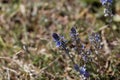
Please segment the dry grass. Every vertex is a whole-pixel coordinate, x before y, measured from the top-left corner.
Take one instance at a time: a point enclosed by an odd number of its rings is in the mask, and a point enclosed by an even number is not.
[[[63,52],[59,51],[55,46],[52,39],[51,35],[54,31],[60,34],[64,34],[67,39],[69,39],[69,33],[70,28],[74,25],[76,25],[78,30],[80,34],[80,37],[82,41],[87,41],[88,33],[88,31],[100,32],[104,30],[104,32],[102,36],[104,39],[105,46],[107,45],[108,50],[110,54],[106,56],[104,56],[104,52],[100,54],[101,61],[98,62],[99,67],[95,66],[96,65],[91,66],[96,68],[90,70],[91,74],[89,80],[119,80],[120,70],[120,34],[119,36],[120,30],[120,21],[119,17],[115,17],[120,15],[120,1],[116,0],[115,9],[116,13],[110,28],[109,26],[104,28],[104,25],[106,25],[105,20],[103,14],[103,9],[99,2],[94,0],[89,1],[89,0],[54,0],[1,0],[0,3],[0,80],[80,80],[80,76],[79,75],[73,68],[73,66],[70,61],[69,58],[62,54]],[[98,6],[94,5],[96,4],[100,5]],[[107,53],[106,49],[105,50]]]

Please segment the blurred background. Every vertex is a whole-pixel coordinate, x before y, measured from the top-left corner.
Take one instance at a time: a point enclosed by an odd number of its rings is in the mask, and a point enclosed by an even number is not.
[[[77,28],[77,30],[82,41],[87,42],[88,40],[88,32],[91,30],[95,32],[99,32],[102,28],[103,29],[106,24],[108,24],[106,18],[104,17],[103,8],[104,8],[99,1],[100,0],[0,0],[0,80],[80,80],[79,74],[73,69],[73,66],[68,58],[64,55],[61,54],[64,53],[57,49],[51,35],[52,35],[53,31],[65,36],[66,39],[69,39],[70,31],[71,27],[75,25]],[[100,68],[95,68],[96,71],[101,71],[101,73],[93,71],[90,76],[89,80],[118,80],[120,79],[119,74],[120,76],[120,0],[114,0],[113,6],[112,7],[114,16],[113,17],[113,22],[111,23],[109,28],[105,28],[105,38],[108,43],[109,47],[111,51],[111,56],[106,59],[101,60],[104,64],[100,64]],[[108,67],[106,69],[106,66],[110,66]]]

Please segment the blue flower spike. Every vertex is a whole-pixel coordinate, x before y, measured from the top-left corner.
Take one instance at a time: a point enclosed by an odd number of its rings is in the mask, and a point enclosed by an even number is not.
[[[80,43],[80,39],[77,32],[75,27],[72,27],[70,33],[70,37],[71,35],[72,40],[75,44],[79,44]]]
[[[80,70],[80,72],[83,76],[84,74],[84,77],[88,78],[89,77],[89,73],[87,72],[85,67],[81,67]]]
[[[52,36],[56,44],[56,48],[57,47],[64,49],[66,48],[66,42],[63,36],[59,36],[57,33],[53,33]]]
[[[79,67],[76,63],[74,66],[74,69],[80,73],[82,76],[83,74],[85,78],[88,78],[89,77],[89,73],[87,72],[85,67],[80,67],[79,69]]]

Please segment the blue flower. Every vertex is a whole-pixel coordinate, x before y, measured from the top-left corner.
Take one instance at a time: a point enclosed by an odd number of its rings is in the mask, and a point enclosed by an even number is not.
[[[76,34],[76,30],[73,26],[71,29],[71,33]]]
[[[83,74],[85,74],[86,70],[85,67],[81,67],[80,69],[80,73]]]
[[[53,33],[52,36],[56,44],[56,47],[60,47],[64,49],[66,48],[66,42],[63,36],[59,36],[57,33]]]
[[[55,41],[59,41],[60,39],[59,35],[57,33],[53,33],[52,36],[54,40]]]
[[[87,77],[85,78],[89,77],[89,73],[87,72],[85,67],[82,67],[78,68],[80,67],[76,64],[75,63],[74,67],[76,71],[77,71],[82,75],[84,75],[84,77]]]
[[[52,36],[56,44],[56,47],[60,47],[62,43],[61,43],[59,35],[57,33],[53,33]]]
[[[95,34],[95,40],[96,42],[100,42],[101,41],[100,36],[99,34]]]
[[[76,29],[73,27],[72,26],[70,34],[72,38],[73,36],[75,38],[77,35]]]
[[[85,67],[81,67],[80,69],[80,73],[83,75],[85,76],[83,77],[89,77],[89,73],[87,72]]]
[[[62,43],[60,41],[56,41],[56,47],[60,47]]]
[[[84,51],[85,47],[85,46],[86,45],[82,44],[82,48]]]
[[[113,0],[100,0],[100,1],[102,4],[103,5],[107,4],[108,3],[112,4]]]

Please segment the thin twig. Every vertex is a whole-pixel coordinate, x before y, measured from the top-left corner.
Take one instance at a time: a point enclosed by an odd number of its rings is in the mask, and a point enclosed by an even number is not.
[[[8,71],[10,71],[18,75],[18,72],[10,68],[3,66],[2,67],[2,68]]]
[[[51,66],[57,61],[59,60],[62,55],[60,55],[60,56],[55,59],[55,60],[48,64],[49,65],[45,67],[40,70],[40,72],[41,72],[45,70]]]
[[[105,55],[110,54],[111,51],[109,47],[108,48],[108,44],[105,36],[105,30],[104,28],[101,32],[103,44],[104,44]]]

